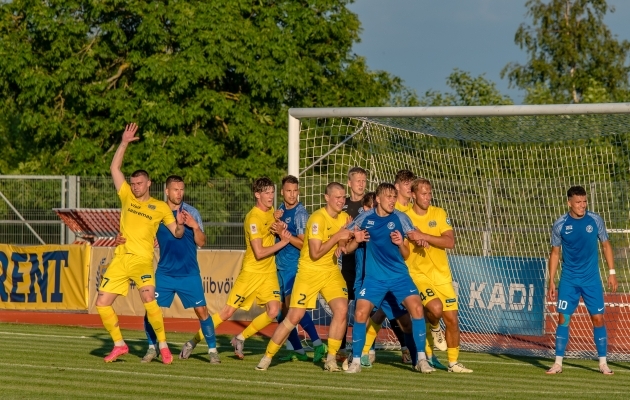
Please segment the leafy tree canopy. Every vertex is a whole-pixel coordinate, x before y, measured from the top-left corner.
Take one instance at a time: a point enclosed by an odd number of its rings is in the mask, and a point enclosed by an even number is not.
[[[128,149],[124,169],[146,168],[158,179],[175,172],[195,181],[216,177],[267,175],[276,179],[285,172],[287,111],[289,107],[402,105],[418,103],[414,93],[406,90],[400,79],[381,71],[369,71],[364,59],[351,53],[352,44],[359,40],[360,22],[346,7],[348,0],[215,0],[211,1],[81,0],[18,0],[0,3],[0,141],[4,150],[0,173],[105,175],[125,124],[134,120],[140,125],[142,140]]]
[[[526,91],[525,103],[535,104],[556,103],[594,103],[624,101],[628,100],[628,74],[630,70],[626,63],[630,49],[630,43],[626,40],[618,40],[610,31],[603,21],[607,12],[614,12],[613,8],[609,7],[605,0],[529,0],[526,4],[528,11],[527,15],[532,18],[532,25],[521,24],[515,35],[515,43],[527,52],[528,59],[525,64],[510,63],[504,67],[501,74],[502,78],[507,76],[511,85]]]
[[[500,93],[494,82],[490,81],[483,75],[477,77],[473,77],[467,72],[456,69],[447,77],[447,85],[454,91],[445,93],[433,90],[428,90],[418,102],[424,106],[473,106],[496,105],[509,105],[513,104],[512,100],[507,96]]]

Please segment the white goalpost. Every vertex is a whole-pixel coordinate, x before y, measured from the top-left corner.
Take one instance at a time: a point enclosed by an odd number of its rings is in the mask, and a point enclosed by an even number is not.
[[[552,357],[557,316],[554,304],[546,299],[547,271],[551,226],[554,220],[566,212],[566,190],[573,185],[581,185],[588,191],[589,209],[604,217],[614,253],[619,289],[614,295],[605,287],[605,314],[609,341],[609,360],[630,360],[630,328],[628,272],[630,243],[630,103],[613,104],[518,106],[377,108],[317,108],[289,110],[288,173],[300,177],[301,200],[311,213],[323,205],[323,192],[327,183],[335,181],[345,184],[348,170],[355,165],[368,170],[368,189],[372,190],[382,181],[392,182],[397,171],[404,168],[433,181],[434,204],[446,209],[455,229],[456,245],[448,254],[460,305],[461,349],[471,351]],[[568,357],[590,358],[595,356],[591,321],[582,303],[572,317]],[[315,324],[326,325],[330,319],[324,306],[312,311]],[[397,344],[392,333],[379,336],[381,348]],[[600,269],[605,286],[608,267],[600,253]]]

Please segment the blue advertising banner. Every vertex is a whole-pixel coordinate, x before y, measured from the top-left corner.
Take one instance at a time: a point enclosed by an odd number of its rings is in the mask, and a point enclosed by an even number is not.
[[[460,328],[462,332],[487,333],[539,336],[543,335],[544,331],[545,278],[546,260],[542,258],[502,257],[482,257],[449,255],[449,262],[453,277],[453,283],[458,294]]]

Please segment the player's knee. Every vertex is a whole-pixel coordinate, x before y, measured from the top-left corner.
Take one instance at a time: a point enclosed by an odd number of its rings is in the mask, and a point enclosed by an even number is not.
[[[271,302],[267,304],[267,313],[270,318],[276,318],[276,317],[280,311],[280,306],[279,302]]]
[[[570,314],[559,314],[559,326],[568,327],[570,322],[571,316]]]
[[[438,299],[433,299],[435,300],[432,300],[427,304],[425,308],[427,312],[427,317],[429,313],[434,319],[438,319],[442,318],[443,312],[442,302]]]
[[[195,313],[200,320],[206,320],[209,316],[209,314],[207,308],[204,306],[200,307],[195,307],[194,309]]]
[[[594,327],[599,327],[604,326],[604,319],[603,314],[596,314],[591,317],[592,321]]]
[[[297,323],[293,323],[287,318],[283,320],[282,323],[287,329],[290,333],[297,325]]]
[[[369,317],[369,309],[366,313],[366,311],[362,309],[356,309],[355,312],[355,321],[361,323],[363,323],[367,321]]]
[[[285,320],[289,320],[292,324],[297,325],[305,314],[305,309],[291,308],[293,309],[290,309],[285,319]]]

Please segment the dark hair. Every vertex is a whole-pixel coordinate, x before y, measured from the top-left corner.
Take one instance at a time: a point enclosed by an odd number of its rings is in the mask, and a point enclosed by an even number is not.
[[[567,194],[567,198],[569,199],[573,197],[574,196],[586,196],[587,194],[585,189],[581,186],[573,186],[568,189]]]
[[[412,182],[411,189],[414,192],[416,192],[419,186],[423,185],[427,185],[432,188],[432,184],[431,183],[428,179],[419,177],[421,178],[417,178]]]
[[[286,182],[287,183],[299,185],[299,183],[298,178],[292,175],[288,175],[282,178],[282,188]]]
[[[351,179],[352,176],[356,174],[362,174],[366,176],[367,178],[367,171],[364,169],[360,167],[356,166],[351,168],[348,173],[348,179]]]
[[[274,188],[274,184],[272,180],[267,177],[262,177],[255,179],[252,186],[252,189],[254,193],[261,193],[265,191],[268,187]]]
[[[416,177],[414,173],[409,170],[405,169],[401,170],[399,170],[396,174],[395,179],[395,183],[399,183],[413,181]]]
[[[380,196],[383,192],[388,191],[393,191],[396,195],[398,192],[396,188],[393,184],[385,182],[379,184],[375,192],[375,196]]]
[[[130,177],[135,178],[142,176],[146,177],[147,180],[151,180],[150,179],[148,172],[145,170],[141,170],[141,169],[133,172]]]
[[[326,187],[326,194],[329,195],[330,195],[333,189],[340,189],[345,191],[345,187],[339,183],[337,182],[330,182]]]
[[[374,192],[367,192],[364,197],[363,199],[362,206],[364,207],[368,207],[373,208],[376,201],[376,193]]]
[[[175,175],[171,175],[167,177],[165,185],[166,185],[167,188],[172,182],[180,183],[178,182],[184,182],[183,178],[181,176]]]

